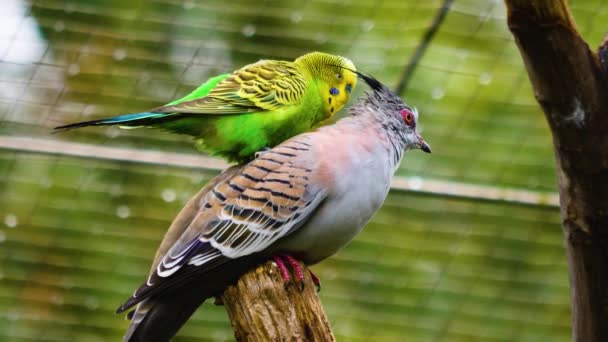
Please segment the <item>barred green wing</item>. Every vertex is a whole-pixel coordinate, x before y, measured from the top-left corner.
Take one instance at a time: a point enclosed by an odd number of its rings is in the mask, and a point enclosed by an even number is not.
[[[299,68],[293,62],[269,60],[264,60],[241,68],[222,81],[204,97],[157,108],[152,112],[175,113],[210,114],[238,114],[274,110],[286,106],[299,104],[305,94],[307,86],[307,81],[305,76]]]

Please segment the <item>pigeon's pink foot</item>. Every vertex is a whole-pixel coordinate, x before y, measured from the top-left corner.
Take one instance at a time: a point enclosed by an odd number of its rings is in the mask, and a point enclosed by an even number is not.
[[[292,280],[292,271],[295,283],[299,284],[301,289],[303,289],[304,281],[304,275],[302,266],[295,258],[288,254],[282,253],[273,256],[272,258],[278,267],[280,271],[282,277],[286,285]]]
[[[282,255],[276,255],[272,257],[273,260],[276,264],[280,271],[282,277],[285,283],[290,282],[291,278],[289,271],[284,261],[281,256]]]
[[[287,254],[283,254],[284,259],[286,260],[291,267],[295,274],[296,280],[296,281],[301,282],[305,281],[304,280],[304,275],[303,273],[301,264],[294,258],[291,255]]]

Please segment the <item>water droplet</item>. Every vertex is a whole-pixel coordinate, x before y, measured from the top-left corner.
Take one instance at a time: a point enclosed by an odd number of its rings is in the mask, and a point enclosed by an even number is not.
[[[59,295],[60,294],[56,294],[51,297],[51,302],[56,305],[61,306],[59,305],[63,305],[64,301],[64,300],[63,296]]]
[[[93,224],[95,225],[92,225],[90,230],[92,234],[96,235],[100,235],[104,233],[104,227],[98,224]]]
[[[332,269],[325,269],[323,274],[321,275],[321,279],[324,279],[333,280],[337,278],[338,271],[337,273],[336,270]]]
[[[359,274],[358,279],[359,277],[359,282],[363,284],[368,284],[372,283],[374,279],[374,275],[370,273],[362,273],[364,274]]]
[[[67,13],[71,13],[75,11],[75,5],[72,3],[70,3],[65,5],[64,10]]]
[[[21,315],[16,311],[14,310],[12,310],[7,313],[8,319],[12,321],[16,321],[19,320]]]
[[[62,287],[65,289],[72,289],[74,286],[74,282],[72,280],[68,279],[64,279],[62,283]]]
[[[75,63],[73,63],[69,65],[67,71],[68,75],[73,76],[78,74],[80,70],[79,65]]]
[[[408,184],[411,190],[418,190],[422,188],[423,183],[422,179],[418,177],[413,177],[409,179]]]
[[[195,172],[191,173],[190,177],[189,177],[192,184],[198,184],[202,183],[205,179],[204,175],[198,172]]]
[[[164,190],[163,190],[161,195],[163,200],[166,202],[173,202],[176,198],[176,192],[172,189],[166,189]]]
[[[224,331],[218,329],[217,331],[213,333],[213,340],[219,341],[223,341],[227,340],[234,339],[233,335],[230,335],[228,334]]]
[[[109,138],[114,138],[118,137],[121,133],[119,128],[113,127],[108,127],[105,132],[105,135]]]
[[[94,105],[86,105],[82,113],[83,116],[89,116],[93,115],[96,111],[96,106]]]
[[[129,217],[130,215],[130,211],[129,207],[125,205],[120,205],[122,206],[117,207],[116,211],[116,215],[120,218],[125,219]]]
[[[4,242],[5,240],[6,242],[6,233],[2,231],[0,231],[0,243]]]
[[[479,75],[479,83],[483,85],[487,85],[491,83],[492,79],[492,75],[488,73],[484,72]]]
[[[194,8],[195,3],[191,0],[188,0],[184,1],[183,5],[182,5],[185,10],[189,10],[193,8]]]
[[[327,34],[321,33],[317,33],[314,39],[317,44],[322,44],[326,43],[328,39],[326,35]]]
[[[291,14],[290,19],[293,23],[297,23],[301,21],[302,19],[303,18],[301,13],[297,11],[296,11]]]
[[[18,224],[18,221],[16,215],[12,214],[7,214],[4,219],[4,223],[7,227],[11,228],[15,228]]]
[[[113,55],[112,55],[115,60],[120,61],[127,57],[127,53],[125,49],[121,48],[119,48],[114,50]]]
[[[65,27],[65,25],[63,21],[56,21],[53,27],[56,32],[60,32],[64,31]]]
[[[142,80],[143,82],[151,80],[151,76],[149,72],[145,71],[143,73],[142,71],[139,77],[141,82]]]
[[[109,192],[112,197],[116,197],[121,195],[123,193],[122,186],[119,184],[113,184],[112,186],[111,184],[110,190]]]
[[[89,297],[85,299],[85,306],[91,310],[96,310],[99,306],[99,302],[97,298],[95,297]]]
[[[438,100],[444,97],[445,93],[443,89],[437,87],[432,89],[431,94],[432,99],[437,100]]]
[[[370,20],[363,20],[360,25],[361,29],[365,32],[369,32],[370,31],[374,28],[375,24],[374,21]]]
[[[256,29],[254,25],[248,24],[242,28],[242,34],[246,37],[251,37],[256,34]]]
[[[47,189],[51,188],[53,185],[53,183],[51,179],[47,176],[44,176],[40,178],[39,183],[42,188]]]

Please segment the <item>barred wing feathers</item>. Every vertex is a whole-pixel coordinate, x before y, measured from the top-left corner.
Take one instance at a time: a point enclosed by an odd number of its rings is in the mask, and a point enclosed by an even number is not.
[[[237,70],[227,78],[222,81],[204,97],[158,108],[152,112],[173,113],[212,114],[237,114],[276,110],[285,106],[299,104],[305,94],[307,86],[306,78],[299,68],[292,62],[268,60],[262,60]]]
[[[194,273],[205,272],[231,260],[263,251],[279,239],[293,232],[305,222],[326,197],[326,193],[322,187],[311,182],[313,170],[305,166],[310,146],[306,141],[308,136],[299,136],[261,155],[233,176],[218,184],[201,199],[201,208],[189,226],[158,264],[156,271],[151,274],[149,278],[118,311],[122,312],[137,303],[186,279]]]

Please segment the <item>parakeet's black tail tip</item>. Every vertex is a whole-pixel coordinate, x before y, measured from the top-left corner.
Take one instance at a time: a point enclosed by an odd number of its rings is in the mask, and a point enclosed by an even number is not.
[[[155,112],[142,112],[140,113],[126,114],[109,118],[81,122],[60,126],[53,128],[57,131],[62,131],[85,127],[92,126],[103,126],[120,125],[134,127],[146,125],[157,121],[158,119],[165,120],[169,117],[173,117],[171,114]]]
[[[75,123],[59,126],[52,128],[57,132],[66,131],[79,128],[96,125],[99,125],[101,120],[95,120],[93,121],[88,121]]]

